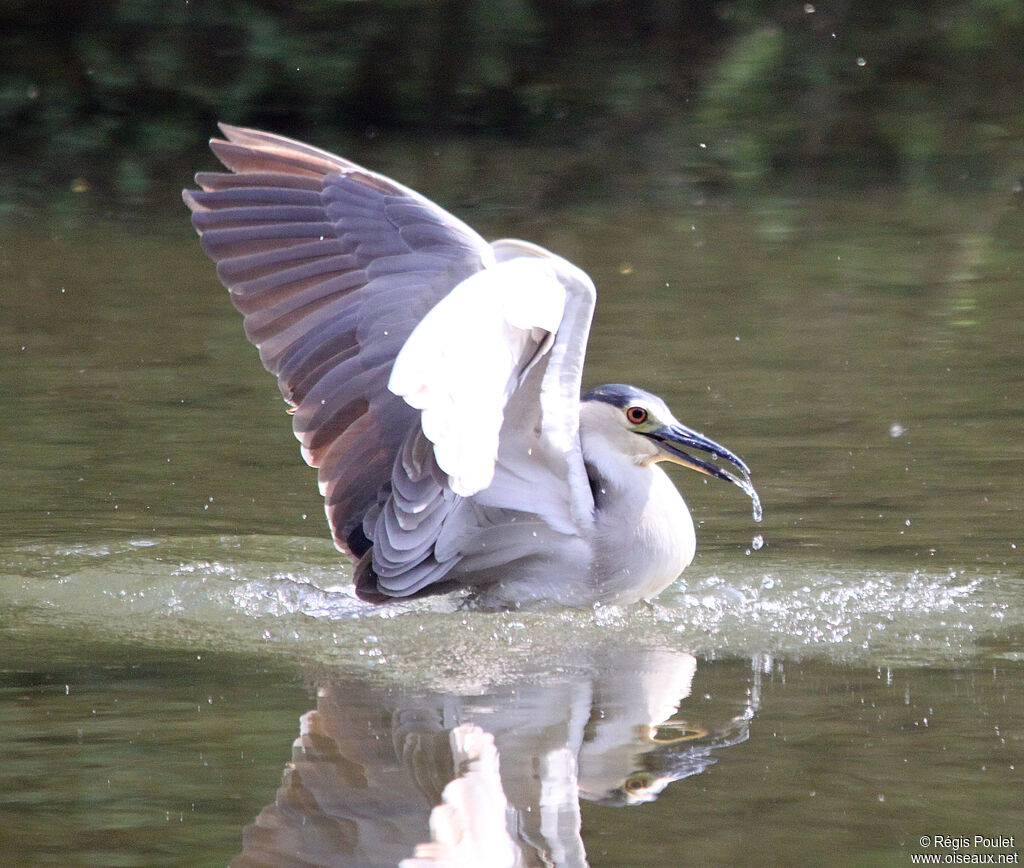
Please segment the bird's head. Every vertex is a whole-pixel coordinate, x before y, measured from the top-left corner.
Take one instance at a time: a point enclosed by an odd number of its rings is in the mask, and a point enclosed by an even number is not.
[[[756,494],[750,481],[750,471],[744,461],[730,450],[679,422],[662,399],[648,392],[629,385],[611,384],[591,389],[581,399],[581,435],[585,457],[601,462],[618,457],[639,465],[666,461],[684,466],[704,474],[729,481],[741,488],[757,503]],[[710,460],[694,456],[691,451],[703,452],[731,464],[736,470],[726,469]]]

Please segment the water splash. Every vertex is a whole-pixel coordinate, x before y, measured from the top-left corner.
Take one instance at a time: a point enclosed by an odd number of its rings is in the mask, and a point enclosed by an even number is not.
[[[1024,598],[1017,577],[893,568],[873,570],[775,557],[719,563],[714,575],[701,574],[701,561],[649,605],[491,614],[459,610],[459,597],[434,597],[378,608],[354,598],[349,572],[328,542],[267,537],[223,537],[185,540],[154,539],[152,546],[138,547],[129,541],[79,546],[32,546],[0,553],[0,602],[26,630],[81,625],[92,633],[137,641],[247,649],[272,647],[277,652],[349,664],[367,632],[379,637],[380,654],[360,656],[357,663],[382,667],[414,652],[425,661],[438,660],[479,661],[481,671],[501,668],[503,659],[584,641],[595,632],[629,647],[647,642],[710,656],[769,652],[780,656],[823,657],[862,662],[927,662],[983,656],[993,646],[989,639],[1024,630]]]

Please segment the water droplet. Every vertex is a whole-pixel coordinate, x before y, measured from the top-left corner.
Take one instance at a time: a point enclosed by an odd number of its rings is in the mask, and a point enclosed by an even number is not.
[[[895,438],[901,437],[906,432],[906,428],[898,422],[892,422],[889,428],[889,433],[890,437]]]
[[[753,538],[751,542],[751,547],[756,551],[761,549],[764,545],[764,537],[760,534],[756,534]]]
[[[809,3],[805,3],[803,8],[805,13],[812,14],[816,11],[814,5]]]
[[[858,57],[856,61],[858,67],[862,67],[866,66],[866,59],[862,57]]]
[[[743,491],[751,498],[752,504],[752,516],[755,522],[761,522],[763,515],[762,506],[758,494],[749,480],[744,480],[740,486]]]

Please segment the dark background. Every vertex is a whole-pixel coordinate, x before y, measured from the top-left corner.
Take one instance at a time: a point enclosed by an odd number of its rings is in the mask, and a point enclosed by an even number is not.
[[[365,159],[359,138],[380,147],[410,142],[465,141],[464,160],[498,145],[557,152],[556,167],[531,180],[535,195],[601,197],[672,192],[683,186],[714,190],[793,184],[910,185],[1011,190],[1024,164],[1024,4],[1017,0],[840,0],[810,3],[774,0],[297,0],[94,0],[90,2],[7,0],[0,11],[0,125],[4,140],[0,201],[7,211],[41,203],[81,207],[84,201],[156,206],[198,166],[210,163],[204,145],[217,120],[270,129]]]

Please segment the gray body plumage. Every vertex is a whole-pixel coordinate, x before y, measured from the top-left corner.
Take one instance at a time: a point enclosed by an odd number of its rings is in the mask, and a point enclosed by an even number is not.
[[[680,426],[659,398],[631,387],[605,386],[580,401],[583,360],[596,295],[592,282],[579,268],[535,245],[507,239],[489,244],[470,228],[413,190],[334,155],[276,135],[222,125],[227,141],[213,139],[210,146],[231,173],[200,173],[195,179],[202,189],[183,193],[204,248],[244,318],[245,330],[293,411],[293,427],[306,461],[316,469],[334,542],[356,561],[355,582],[360,597],[377,602],[470,586],[484,605],[502,606],[551,601],[575,606],[652,596],[677,577],[694,555],[693,523],[682,499],[655,461],[670,459],[733,481],[752,492],[745,466],[731,452]],[[674,425],[689,436],[688,444],[725,458],[742,470],[742,480],[663,445],[651,421],[641,431],[622,415],[635,405],[646,407],[663,432]]]

